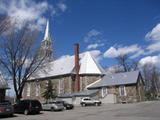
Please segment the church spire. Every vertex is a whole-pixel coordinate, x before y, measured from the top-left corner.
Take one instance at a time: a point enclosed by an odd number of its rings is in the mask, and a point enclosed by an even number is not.
[[[53,52],[52,47],[52,40],[49,33],[49,20],[47,20],[45,32],[43,40],[42,40],[40,49],[39,56],[42,57],[46,56],[49,60],[53,59],[52,56]]]
[[[47,20],[46,28],[45,31],[44,40],[50,40],[49,29],[49,20]]]

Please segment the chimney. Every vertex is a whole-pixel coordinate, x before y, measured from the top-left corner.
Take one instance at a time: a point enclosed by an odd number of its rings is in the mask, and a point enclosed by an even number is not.
[[[75,46],[75,70],[76,74],[75,79],[75,84],[74,89],[76,92],[80,91],[80,82],[79,71],[80,67],[79,62],[79,44],[77,43],[73,46]]]

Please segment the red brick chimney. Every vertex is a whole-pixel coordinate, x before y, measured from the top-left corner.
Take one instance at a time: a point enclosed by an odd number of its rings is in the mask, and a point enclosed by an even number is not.
[[[80,67],[79,62],[79,44],[77,43],[73,46],[75,46],[75,70],[76,74],[75,79],[75,84],[74,88],[76,89],[73,89],[77,92],[80,91],[80,80],[79,71]]]

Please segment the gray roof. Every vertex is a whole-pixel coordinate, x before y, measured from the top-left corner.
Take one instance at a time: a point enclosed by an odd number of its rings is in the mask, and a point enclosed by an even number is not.
[[[51,62],[43,68],[38,69],[30,78],[30,80],[35,79],[37,79],[49,77],[61,76],[63,75],[74,74],[75,63],[74,60],[75,59],[74,55],[72,56],[65,56]],[[103,69],[99,64],[97,61],[96,63],[93,56],[92,58],[92,56],[89,52],[85,52],[80,54],[80,73],[78,74],[98,74],[102,75],[104,74],[104,70]],[[86,58],[88,59],[83,59]],[[91,60],[93,61],[88,61]]]
[[[0,74],[0,89],[7,89],[8,87],[8,83],[7,85],[6,79],[5,81],[2,75],[3,74]]]
[[[139,74],[139,71],[130,71],[132,72],[117,73],[109,75],[105,75],[99,82],[97,82],[91,86],[87,88],[89,89],[98,88],[107,86],[111,86],[122,85],[133,84],[137,83],[138,78]]]
[[[85,90],[83,91],[74,93],[68,94],[70,93],[63,94],[57,97],[61,98],[65,98],[78,97],[90,97],[94,95],[99,91],[97,90]]]

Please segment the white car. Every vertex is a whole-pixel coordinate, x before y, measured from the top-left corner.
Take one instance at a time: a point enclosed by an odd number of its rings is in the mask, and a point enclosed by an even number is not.
[[[83,98],[82,98],[80,103],[82,107],[83,106],[91,105],[100,106],[101,105],[101,101],[97,100],[87,97]]]

